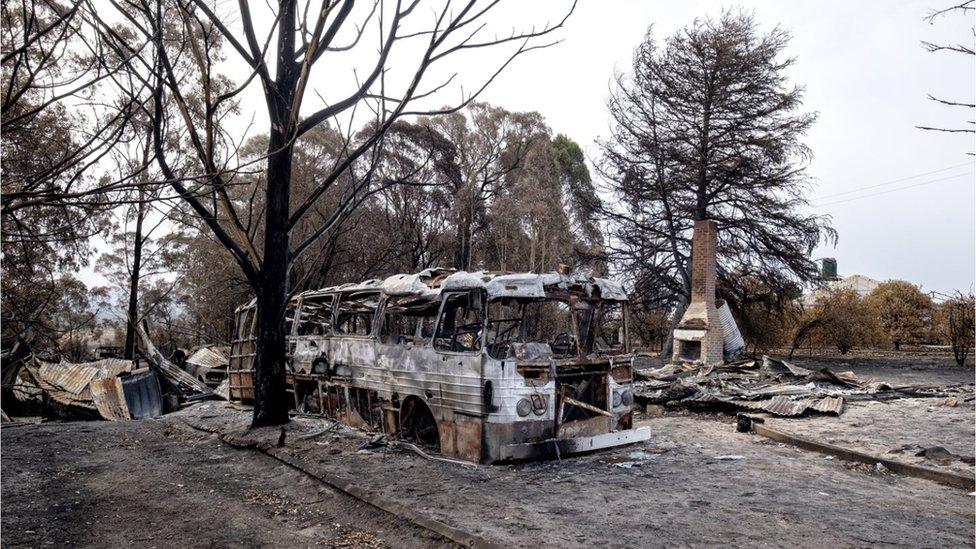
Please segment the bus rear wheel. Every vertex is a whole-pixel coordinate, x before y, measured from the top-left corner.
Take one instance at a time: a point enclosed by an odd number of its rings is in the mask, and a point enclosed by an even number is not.
[[[400,415],[400,432],[402,438],[429,449],[439,451],[439,435],[436,421],[428,406],[418,398],[409,398],[403,404]]]

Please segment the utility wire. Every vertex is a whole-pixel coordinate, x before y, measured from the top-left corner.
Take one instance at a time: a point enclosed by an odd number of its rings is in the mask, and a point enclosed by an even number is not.
[[[817,197],[812,201],[816,201],[828,198],[849,194],[880,187],[913,179],[946,171],[965,166],[973,166],[973,161],[960,164],[915,175],[892,180],[885,182],[868,186]]]
[[[975,172],[968,172],[966,173],[958,174],[905,186],[873,193],[856,197],[818,204],[814,204],[814,207],[820,207],[848,202],[861,199],[890,193],[894,192],[927,185],[964,176],[972,176]]]

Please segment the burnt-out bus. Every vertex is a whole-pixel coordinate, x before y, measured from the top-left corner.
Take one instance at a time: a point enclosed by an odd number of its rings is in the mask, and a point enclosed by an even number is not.
[[[628,302],[620,286],[608,280],[558,274],[464,272],[430,269],[421,272],[306,292],[293,299],[287,313],[289,361],[288,384],[297,411],[334,417],[351,426],[390,433],[438,449],[442,454],[478,463],[564,455],[621,445],[649,439],[649,428],[633,428],[632,357],[628,344]],[[232,400],[252,399],[254,302],[238,309],[230,372]]]

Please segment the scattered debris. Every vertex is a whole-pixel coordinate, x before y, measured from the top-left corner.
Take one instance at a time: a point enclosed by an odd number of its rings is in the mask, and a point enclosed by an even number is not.
[[[224,379],[214,390],[214,394],[221,398],[225,400],[229,400],[229,389],[230,379]]]
[[[942,465],[948,465],[953,461],[958,460],[968,464],[976,464],[976,457],[960,455],[951,453],[945,448],[941,446],[923,447],[916,444],[905,444],[901,446],[890,450],[887,453],[894,454],[903,454],[907,452],[912,452],[915,456],[935,461]]]
[[[156,348],[148,336],[146,327],[141,324],[136,324],[137,331],[142,341],[145,353],[152,366],[168,383],[172,389],[186,400],[197,400],[207,398],[214,394],[213,389],[166,359]]]
[[[368,441],[358,446],[358,450],[371,450],[386,446],[387,445],[386,436],[385,434],[377,434]]]
[[[944,397],[969,391],[968,387],[939,387],[895,386],[871,379],[861,379],[852,372],[834,372],[828,369],[811,370],[763,355],[762,361],[745,360],[719,365],[704,366],[698,363],[669,364],[657,369],[636,370],[635,397],[637,401],[648,406],[714,407],[769,413],[778,416],[793,417],[812,412],[835,415],[844,413],[845,400],[935,396]]]
[[[964,456],[951,453],[945,448],[941,446],[933,446],[921,450],[914,455],[920,457],[937,462],[941,465],[948,465],[957,460],[970,464],[976,463],[976,459],[972,456]]]
[[[348,530],[339,534],[337,538],[330,541],[330,547],[336,548],[375,549],[386,547],[386,543],[375,535],[370,533],[359,530]],[[333,527],[338,529],[339,524],[334,524]]]
[[[136,368],[134,361],[117,358],[105,358],[87,363],[49,362],[37,358],[26,345],[19,341],[2,357],[4,406],[23,408],[28,411],[48,413],[72,418],[101,419],[116,421],[156,417],[175,407],[172,403],[164,411],[164,402],[168,399],[175,403],[178,396],[187,401],[208,397],[215,392],[204,383],[166,360],[150,341],[141,325],[138,330],[149,358],[151,368]]]
[[[211,387],[217,387],[227,379],[227,371],[229,360],[230,350],[228,346],[209,345],[200,347],[193,351],[185,361],[185,370],[200,381]]]
[[[622,455],[614,455],[600,461],[615,467],[623,468],[627,469],[635,467],[641,467],[645,462],[657,459],[659,454],[666,453],[668,449],[654,448],[647,450],[642,450],[632,451]]]
[[[724,461],[729,461],[742,460],[746,457],[742,455],[718,455],[720,456],[714,456],[713,460],[714,459]]]
[[[391,444],[391,447],[406,449],[428,460],[448,463],[458,465],[469,468],[478,468],[478,464],[470,462],[437,456],[433,456],[425,452],[417,446],[411,443],[403,441],[397,441]]]
[[[0,356],[0,369],[2,369],[2,395],[0,395],[0,400],[7,409],[3,410],[4,414],[14,410],[9,410],[11,404],[16,404],[15,387],[18,383],[18,378],[27,359],[32,356],[31,352],[27,345],[18,337],[12,346]]]

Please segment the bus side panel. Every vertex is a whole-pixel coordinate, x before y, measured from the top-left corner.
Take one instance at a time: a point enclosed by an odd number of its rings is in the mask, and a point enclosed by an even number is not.
[[[482,421],[483,411],[480,369],[481,354],[443,353],[436,351],[427,345],[412,345],[377,343],[376,364],[361,376],[357,375],[353,384],[365,383],[369,388],[376,389],[382,397],[392,399],[394,392],[401,403],[409,396],[417,397],[427,405],[438,425],[438,432],[443,454],[477,462],[481,460]]]

